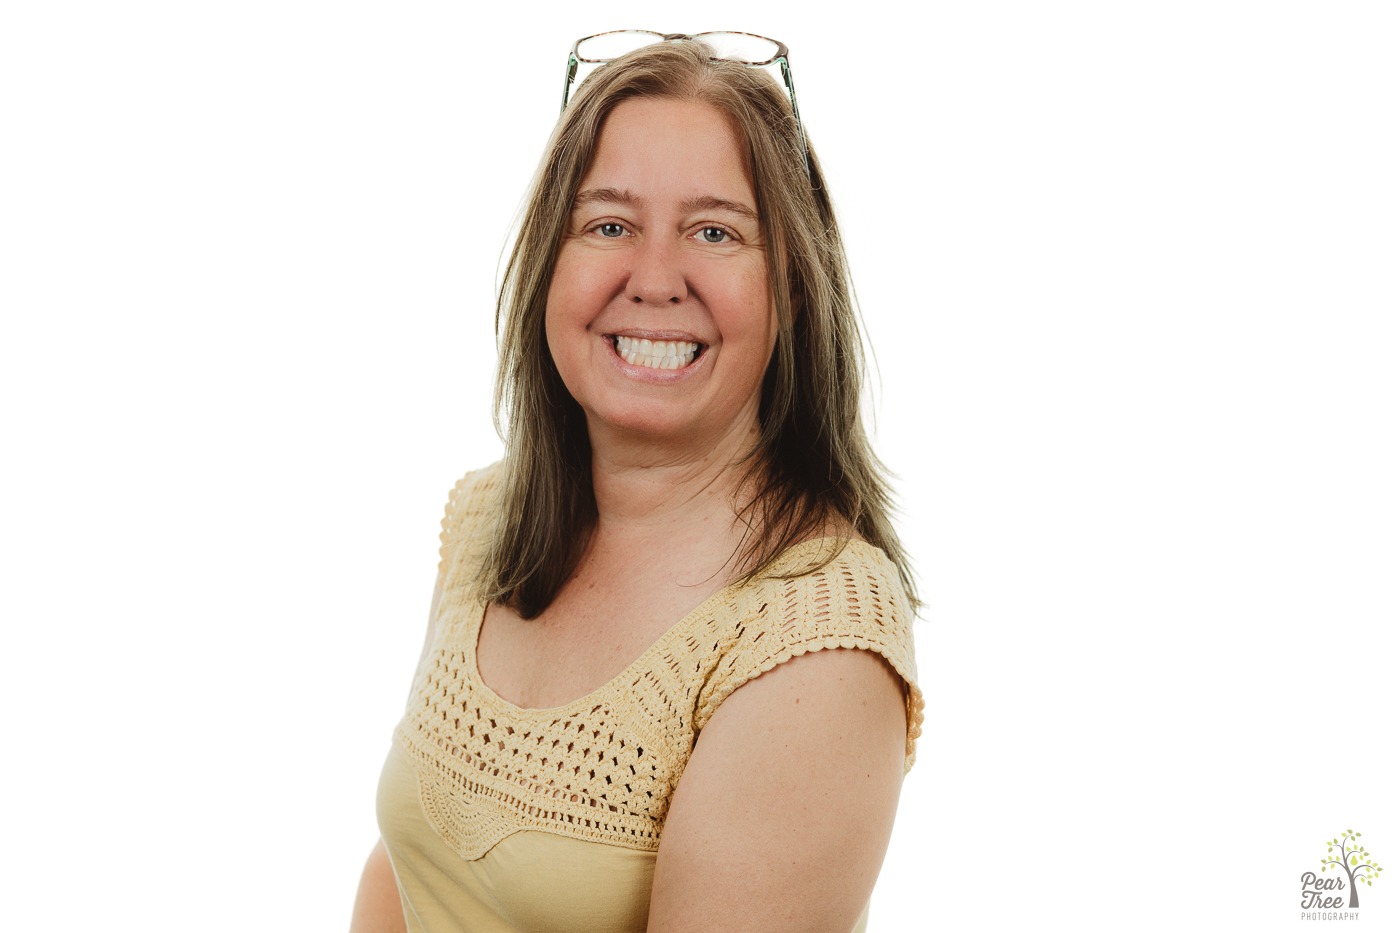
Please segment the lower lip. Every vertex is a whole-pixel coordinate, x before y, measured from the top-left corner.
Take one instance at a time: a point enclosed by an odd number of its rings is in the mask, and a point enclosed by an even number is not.
[[[615,365],[630,378],[642,381],[660,384],[673,383],[686,378],[698,370],[703,360],[708,357],[709,346],[702,347],[686,366],[676,369],[664,369],[642,366],[629,363],[617,353],[613,337],[603,337],[608,352]]]

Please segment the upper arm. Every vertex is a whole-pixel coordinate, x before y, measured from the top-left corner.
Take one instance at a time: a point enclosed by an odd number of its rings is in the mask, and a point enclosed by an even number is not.
[[[904,682],[877,653],[865,650],[827,649],[797,656],[744,685],[726,699],[703,729],[670,804],[657,858],[648,930],[656,933],[698,930],[826,931],[849,933],[869,898],[890,836],[903,774],[907,725]]]
[[[396,880],[384,843],[382,839],[375,844],[364,867],[352,914],[350,933],[404,933],[406,926]]]

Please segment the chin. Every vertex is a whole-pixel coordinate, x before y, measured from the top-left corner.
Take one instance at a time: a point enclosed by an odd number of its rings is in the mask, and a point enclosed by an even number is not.
[[[611,431],[634,436],[640,439],[651,439],[660,444],[670,444],[694,436],[698,433],[692,420],[681,417],[674,411],[657,410],[651,406],[629,406],[623,409],[597,412],[590,416],[590,424],[597,422]]]

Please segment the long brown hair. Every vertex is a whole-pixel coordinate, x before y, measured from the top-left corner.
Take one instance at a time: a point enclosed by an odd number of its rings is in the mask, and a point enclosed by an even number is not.
[[[751,530],[739,556],[751,579],[794,543],[844,527],[883,551],[896,565],[911,603],[917,605],[912,569],[890,522],[891,497],[884,471],[871,449],[860,416],[863,350],[844,249],[816,154],[808,150],[804,165],[802,136],[788,100],[770,75],[739,64],[710,61],[711,49],[697,41],[671,41],[648,46],[599,68],[583,84],[555,129],[531,189],[499,295],[496,319],[500,356],[495,398],[497,426],[506,444],[501,510],[480,576],[486,598],[509,605],[527,619],[548,607],[577,564],[597,518],[585,415],[563,384],[544,339],[546,299],[563,233],[607,116],[624,100],[642,97],[705,101],[729,117],[748,153],[779,326],[775,349],[762,386],[759,440],[747,459],[743,487],[758,491],[735,509]]]

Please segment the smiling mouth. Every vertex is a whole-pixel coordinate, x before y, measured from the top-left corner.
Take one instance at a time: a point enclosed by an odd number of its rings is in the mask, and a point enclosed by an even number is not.
[[[705,350],[705,345],[690,341],[658,340],[614,335],[612,341],[617,355],[631,365],[662,370],[682,369],[691,364]]]

